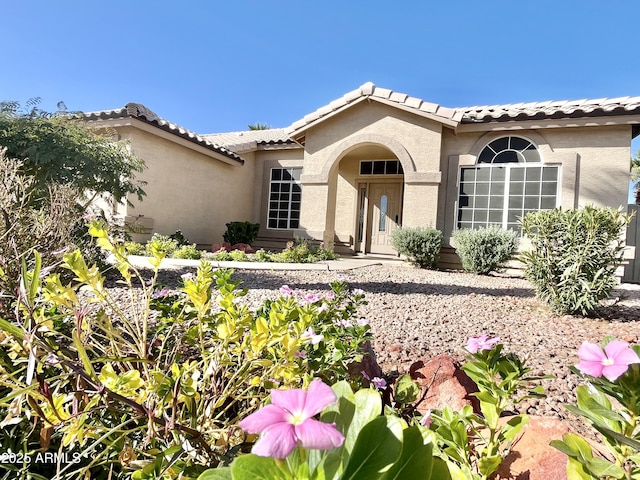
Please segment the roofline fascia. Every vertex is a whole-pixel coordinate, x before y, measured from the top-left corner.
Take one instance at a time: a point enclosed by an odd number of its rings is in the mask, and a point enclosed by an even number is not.
[[[103,125],[114,128],[121,127],[132,127],[168,140],[202,154],[215,159],[232,166],[240,166],[244,165],[244,159],[240,162],[215,151],[190,141],[176,134],[167,131],[146,121],[141,120],[138,118],[129,116],[125,117],[93,120],[85,119],[86,122],[98,126]]]
[[[640,114],[635,115],[606,116],[596,117],[566,118],[556,119],[520,120],[514,120],[506,122],[464,123],[460,124],[456,129],[456,133],[525,130],[576,127],[608,126],[617,125],[640,125]]]

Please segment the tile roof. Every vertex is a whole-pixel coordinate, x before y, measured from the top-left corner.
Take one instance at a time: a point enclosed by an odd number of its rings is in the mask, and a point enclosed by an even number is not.
[[[405,108],[418,114],[442,121],[453,126],[460,122],[463,112],[424,101],[418,98],[376,86],[370,81],[361,86],[311,113],[287,128],[287,133],[292,134],[297,131],[302,130],[314,123],[350,105],[368,98],[383,103]]]
[[[462,112],[462,123],[469,123],[552,118],[570,118],[636,114],[640,113],[640,96],[632,97],[590,99],[586,99],[571,101],[549,101],[486,106],[476,106],[457,109],[457,111]]]
[[[217,144],[201,135],[199,135],[184,128],[162,119],[144,105],[136,103],[128,103],[124,108],[94,112],[90,112],[82,114],[83,118],[89,121],[128,118],[134,118],[173,134],[224,156],[241,164],[244,164],[244,159],[236,153],[221,145]]]
[[[204,138],[214,143],[222,146],[237,153],[256,149],[258,145],[281,145],[294,143],[287,134],[286,129],[282,128],[274,128],[276,129],[254,130],[209,134],[202,135]]]

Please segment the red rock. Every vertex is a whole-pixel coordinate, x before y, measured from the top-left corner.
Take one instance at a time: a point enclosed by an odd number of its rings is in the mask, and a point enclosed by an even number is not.
[[[495,478],[502,480],[567,480],[566,472],[567,456],[558,450],[548,445],[553,440],[561,440],[563,434],[569,432],[568,426],[557,418],[537,416],[531,416],[528,424],[523,427],[520,438],[516,440],[511,451],[499,467]],[[501,421],[506,422],[511,417],[504,417]]]
[[[473,405],[474,411],[479,412],[479,403],[477,399],[469,394],[479,391],[473,381],[461,370],[459,365],[453,358],[446,355],[442,355],[430,359],[426,362],[418,361],[412,364],[409,372],[413,380],[417,382],[421,388],[421,400],[417,405],[417,410],[423,414],[432,409],[443,409],[446,405],[457,411],[467,405]]]
[[[251,245],[243,243],[236,243],[238,244],[234,244],[231,248],[231,250],[238,250],[243,251],[243,252],[248,254],[255,253],[255,251],[251,246]]]
[[[224,243],[219,243],[213,244],[211,248],[212,252],[227,251],[231,251],[232,248],[230,244],[226,242],[222,242]]]

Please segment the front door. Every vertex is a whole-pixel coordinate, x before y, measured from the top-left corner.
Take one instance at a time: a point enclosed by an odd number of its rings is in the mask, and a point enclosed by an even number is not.
[[[397,253],[391,245],[391,234],[400,223],[402,196],[402,183],[373,183],[369,185],[369,196],[368,194],[369,205],[367,223],[367,240],[368,246],[367,251],[371,253],[386,254],[393,254]]]

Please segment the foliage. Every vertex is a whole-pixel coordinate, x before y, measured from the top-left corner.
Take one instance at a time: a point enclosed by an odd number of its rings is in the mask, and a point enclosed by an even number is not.
[[[155,252],[162,252],[167,257],[171,257],[178,248],[179,247],[178,242],[167,235],[163,235],[158,233],[154,233],[149,241],[145,244],[145,252],[147,256],[154,256]]]
[[[425,228],[419,227],[415,228],[403,227],[393,231],[392,236],[392,245],[399,253],[406,256],[413,262],[423,268],[436,268],[438,263],[442,242],[442,232],[432,228]]]
[[[33,179],[20,174],[21,162],[8,159],[0,152],[0,170],[2,174],[0,188],[0,315],[13,316],[15,299],[17,298],[22,259],[31,260],[33,250],[38,248],[46,265],[55,265],[60,261],[62,252],[78,248],[76,231],[82,222],[79,209],[74,208],[77,192],[67,186],[52,185],[38,202],[38,206],[33,206],[34,200]]]
[[[273,128],[266,123],[262,123],[258,122],[257,123],[251,124],[248,125],[249,130],[267,130]]]
[[[173,253],[172,258],[183,259],[189,259],[198,260],[202,258],[203,252],[197,248],[195,244],[187,244],[178,247]]]
[[[223,236],[224,241],[232,245],[240,243],[249,244],[249,245],[253,243],[257,237],[259,232],[260,224],[256,224],[249,222],[230,222],[226,224],[227,229]]]
[[[443,478],[437,474],[446,469],[442,460],[432,457],[433,443],[433,433],[419,425],[409,426],[402,419],[391,413],[381,415],[383,406],[380,394],[373,389],[362,389],[354,393],[348,383],[341,381],[332,386],[337,398],[336,404],[326,408],[319,417],[322,422],[333,424],[344,436],[344,442],[337,448],[324,451],[299,447],[284,460],[250,454],[239,457],[227,468],[205,471],[198,480],[217,480],[225,478],[235,480],[252,480],[257,478],[280,479],[313,479],[388,480],[402,478],[424,480]]]
[[[315,377],[331,383],[348,378],[348,364],[362,358],[361,345],[370,338],[369,326],[357,324],[346,326],[342,320],[353,316],[365,299],[342,282],[334,282],[325,294],[304,294],[284,289],[280,297],[266,301],[254,312],[240,301],[246,293],[228,270],[214,271],[209,264],[202,262],[196,274],[184,275],[184,286],[176,293],[155,284],[160,264],[165,255],[160,242],[152,243],[152,278],[145,277],[128,262],[124,244],[112,241],[104,222],[91,222],[90,231],[100,245],[115,257],[115,267],[127,289],[126,296],[113,297],[97,267],[88,267],[78,250],[64,255],[64,268],[75,274],[75,283],[64,284],[57,273],[46,277],[38,254],[31,270],[23,263],[22,280],[25,294],[21,296],[16,320],[0,319],[0,390],[0,406],[7,414],[2,425],[25,425],[28,418],[31,428],[24,428],[11,447],[24,455],[51,450],[79,455],[79,461],[59,465],[58,479],[93,478],[195,478],[206,468],[227,464],[249,444],[236,426],[240,417],[263,406],[269,387],[302,387]],[[38,474],[52,479],[56,465],[17,465],[14,479]]]
[[[550,305],[555,313],[591,315],[602,300],[608,298],[616,284],[615,271],[623,259],[624,233],[631,217],[620,210],[602,207],[587,206],[579,210],[566,210],[558,209],[528,213],[521,221],[525,235],[531,240],[531,250],[523,253],[520,258],[526,266],[525,273],[528,280],[532,282],[538,296]]]
[[[496,226],[491,226],[486,228],[474,229],[459,229],[453,235],[456,247],[456,252],[461,259],[464,270],[473,273],[484,275],[503,267],[506,262],[511,259],[518,247],[518,241],[517,234],[511,230],[505,230]]]
[[[566,433],[561,440],[554,440],[550,444],[568,456],[567,474],[569,479],[591,480],[600,479],[621,479],[636,480],[640,479],[640,363],[630,365],[625,373],[614,381],[603,377],[586,376],[587,384],[577,387],[577,405],[566,405],[567,410],[582,417],[600,433],[604,444],[595,455],[591,444],[575,433]],[[636,355],[640,355],[640,346],[636,345],[632,347]],[[576,368],[572,368],[573,373],[579,373]],[[605,339],[605,345],[613,339]],[[608,454],[603,458],[602,453]]]
[[[191,242],[186,238],[181,230],[177,230],[176,232],[168,236],[172,240],[173,240],[177,243],[179,247],[192,245],[192,242]]]
[[[526,414],[518,414],[502,425],[499,419],[503,413],[527,398],[544,396],[541,385],[531,387],[532,383],[547,377],[529,376],[530,368],[515,354],[503,353],[503,345],[498,343],[488,348],[475,349],[462,368],[477,385],[479,392],[474,394],[480,404],[481,415],[475,414],[471,406],[465,406],[459,413],[447,407],[440,411],[433,411],[431,428],[437,433],[437,445],[436,454],[445,458],[452,478],[475,480],[491,478],[509,452],[514,441],[529,419]]]
[[[146,252],[146,248],[145,244],[143,244],[131,241],[126,241],[124,244],[127,255],[135,255],[144,256]]]
[[[143,161],[132,154],[125,143],[114,141],[112,133],[108,132],[104,135],[91,128],[77,116],[69,115],[64,113],[50,114],[37,108],[37,100],[31,102],[32,109],[22,113],[18,102],[5,102],[0,107],[0,148],[5,148],[6,157],[21,161],[21,175],[34,179],[31,187],[41,195],[53,184],[67,185],[92,199],[103,193],[111,194],[116,201],[121,201],[129,194],[135,194],[141,200],[144,193],[141,182],[135,180],[135,176],[143,170],[145,166]],[[83,204],[85,208],[91,203],[90,199]]]
[[[288,242],[285,249],[281,253],[272,255],[273,261],[288,263],[313,263],[318,261],[333,260],[338,256],[330,249],[325,248],[322,242],[318,248],[311,244],[308,240],[298,238],[293,241]]]

